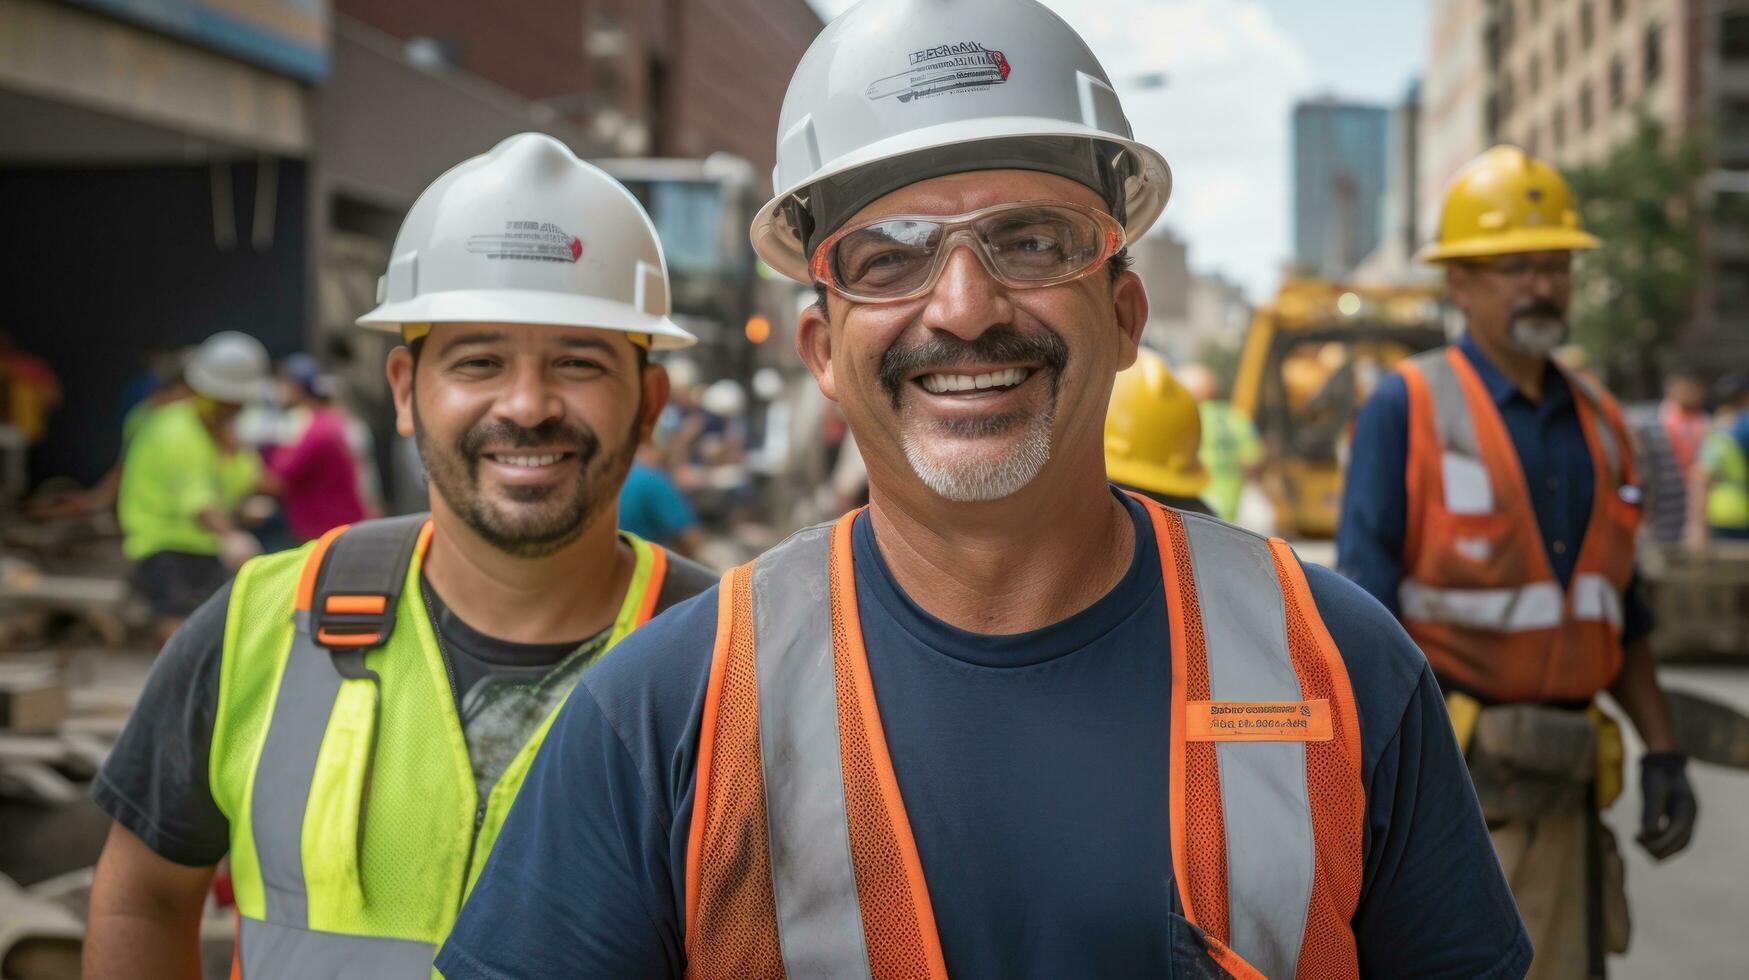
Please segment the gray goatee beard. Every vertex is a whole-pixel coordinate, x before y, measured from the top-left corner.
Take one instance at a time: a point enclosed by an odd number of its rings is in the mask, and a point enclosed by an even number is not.
[[[901,443],[906,458],[914,473],[932,491],[952,502],[985,502],[1003,499],[1026,487],[1050,460],[1054,412],[1048,410],[1034,414],[1022,414],[936,424],[937,431],[948,438],[932,446],[902,434]],[[1020,443],[1011,450],[992,453],[988,447],[979,445],[983,438],[1006,433],[1022,426]]]

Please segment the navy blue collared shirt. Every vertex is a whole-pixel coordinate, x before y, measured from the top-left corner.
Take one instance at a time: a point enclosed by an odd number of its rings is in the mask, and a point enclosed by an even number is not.
[[[1564,589],[1569,584],[1590,518],[1595,488],[1594,468],[1572,392],[1563,374],[1551,365],[1546,368],[1541,402],[1526,397],[1466,335],[1457,343],[1498,408],[1522,466],[1551,568]],[[1406,484],[1409,400],[1404,378],[1394,373],[1385,377],[1357,417],[1337,536],[1338,561],[1341,572],[1377,598],[1397,614],[1407,513]],[[1639,591],[1637,576],[1623,595],[1624,643],[1646,635],[1652,627],[1652,612]]]

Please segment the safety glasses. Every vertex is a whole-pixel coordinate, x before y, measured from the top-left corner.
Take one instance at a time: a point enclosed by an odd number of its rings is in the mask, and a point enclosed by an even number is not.
[[[1091,274],[1126,244],[1125,230],[1111,215],[1090,207],[1065,202],[1033,201],[1002,204],[955,216],[915,215],[886,216],[841,228],[819,244],[812,260],[812,276],[855,303],[891,303],[919,297],[933,290],[948,257],[959,245],[969,246],[993,278],[1012,289],[1042,288],[1070,282]]]

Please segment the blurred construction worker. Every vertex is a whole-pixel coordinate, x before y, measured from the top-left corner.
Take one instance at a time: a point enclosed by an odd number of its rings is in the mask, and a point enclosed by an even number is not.
[[[228,330],[210,337],[191,355],[183,375],[192,395],[145,410],[126,445],[116,503],[125,555],[135,563],[131,584],[152,610],[159,641],[166,639],[224,584],[230,574],[261,550],[254,537],[238,525],[237,510],[256,488],[262,468],[258,454],[237,440],[231,426],[242,408],[271,394],[269,357],[258,339]]]
[[[1688,510],[1688,486],[1711,420],[1705,409],[1707,389],[1695,372],[1680,366],[1664,375],[1664,398],[1655,405],[1625,405],[1622,413],[1634,437],[1639,474],[1644,488],[1643,525],[1653,541],[1665,545],[1676,545],[1683,537]]]
[[[1201,428],[1197,404],[1173,375],[1162,357],[1144,348],[1138,350],[1134,365],[1116,374],[1107,411],[1104,432],[1106,476],[1122,490],[1143,494],[1170,508],[1213,516],[1199,496],[1210,480],[1198,456]]]
[[[280,499],[292,537],[298,544],[318,539],[329,530],[361,521],[367,516],[357,458],[349,441],[347,420],[336,403],[338,379],[323,372],[319,364],[307,353],[288,357],[281,370],[281,399],[292,419],[295,435],[288,443],[266,452],[266,468],[272,479],[271,490]]]
[[[871,506],[799,533],[632,638],[580,686],[558,721],[438,964],[451,980],[512,976],[671,977],[1516,976],[1530,956],[1423,658],[1383,609],[1336,574],[1301,565],[1286,545],[1123,493],[1106,481],[1101,436],[1115,374],[1134,362],[1149,303],[1123,252],[1162,212],[1171,183],[1164,158],[1135,140],[1102,66],[1068,26],[1035,0],[866,0],[828,25],[799,63],[781,114],[774,197],[754,220],[753,245],[768,266],[823,293],[799,318],[797,347],[823,393],[841,405],[869,469]]]
[[[714,575],[616,529],[618,485],[666,399],[667,379],[647,350],[693,342],[670,318],[665,260],[649,219],[627,191],[549,136],[523,133],[443,174],[413,205],[396,240],[378,306],[358,322],[403,335],[386,364],[400,432],[417,439],[432,488],[429,513],[338,528],[306,547],[254,560],[170,642],[96,785],[96,800],[117,820],[95,875],[85,956],[87,978],[198,976],[199,920],[214,865],[227,854],[240,922],[234,975],[249,979],[292,977],[429,978],[434,956],[485,859],[555,712],[585,670],[654,612],[709,585]]]
[[[1692,547],[1700,547],[1708,540],[1749,540],[1749,374],[1734,372],[1721,378],[1714,390],[1719,415],[1704,439],[1690,482],[1690,510],[1685,540]]]
[[[14,429],[27,447],[37,442],[46,434],[49,414],[60,404],[61,392],[59,381],[46,361],[18,348],[7,331],[0,329],[0,424]]]
[[[664,467],[665,453],[652,444],[641,447],[622,487],[619,500],[620,527],[644,539],[660,544],[683,555],[695,556],[703,542],[703,534],[697,514]]]
[[[1651,615],[1633,582],[1640,495],[1630,443],[1615,401],[1594,382],[1555,363],[1550,356],[1566,338],[1573,255],[1598,243],[1580,228],[1574,198],[1558,171],[1513,146],[1488,150],[1458,174],[1444,202],[1438,238],[1420,257],[1445,268],[1452,300],[1467,318],[1461,341],[1408,359],[1376,389],[1357,419],[1338,536],[1339,567],[1395,612],[1426,654],[1448,698],[1459,743],[1465,748],[1482,807],[1537,952],[1532,977],[1601,976],[1603,949],[1625,947],[1625,900],[1620,891],[1620,857],[1597,812],[1620,791],[1620,731],[1592,703],[1606,689],[1632,720],[1649,749],[1642,762],[1642,846],[1660,860],[1687,846],[1696,808],[1646,644]]]
[[[1224,398],[1219,379],[1212,370],[1202,364],[1192,363],[1184,366],[1180,373],[1184,386],[1198,405],[1201,427],[1200,458],[1209,475],[1209,486],[1203,495],[1217,517],[1228,522],[1236,520],[1246,482],[1260,477],[1263,449],[1251,419]]]

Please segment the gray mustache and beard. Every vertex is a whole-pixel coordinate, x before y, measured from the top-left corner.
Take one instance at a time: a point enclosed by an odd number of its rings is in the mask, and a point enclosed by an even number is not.
[[[1062,337],[1049,329],[1024,334],[1009,327],[996,327],[969,341],[934,331],[924,341],[890,347],[882,357],[878,377],[900,419],[899,438],[908,463],[921,481],[938,495],[955,502],[991,501],[1008,497],[1030,483],[1050,459],[1055,406],[1061,379],[1070,356]],[[906,420],[905,396],[912,391],[908,379],[919,374],[951,370],[966,363],[1036,363],[1049,373],[1049,402],[1041,409],[1023,408],[1001,414],[966,418]],[[1009,434],[1019,429],[1019,446],[979,445],[979,440]]]
[[[604,507],[617,498],[620,485],[629,469],[637,446],[637,418],[625,439],[604,456],[601,438],[589,427],[552,419],[530,429],[505,420],[483,420],[463,434],[452,447],[439,447],[429,436],[420,419],[415,401],[415,438],[429,480],[446,502],[480,537],[506,554],[527,559],[551,555],[575,541]],[[571,452],[580,477],[572,483],[503,486],[499,490],[509,506],[489,498],[480,485],[479,467],[483,449],[489,445],[508,449],[545,448]]]
[[[1535,300],[1515,306],[1510,312],[1508,338],[1513,347],[1524,354],[1537,357],[1546,357],[1563,344],[1569,335],[1569,329],[1564,308],[1548,300]]]

